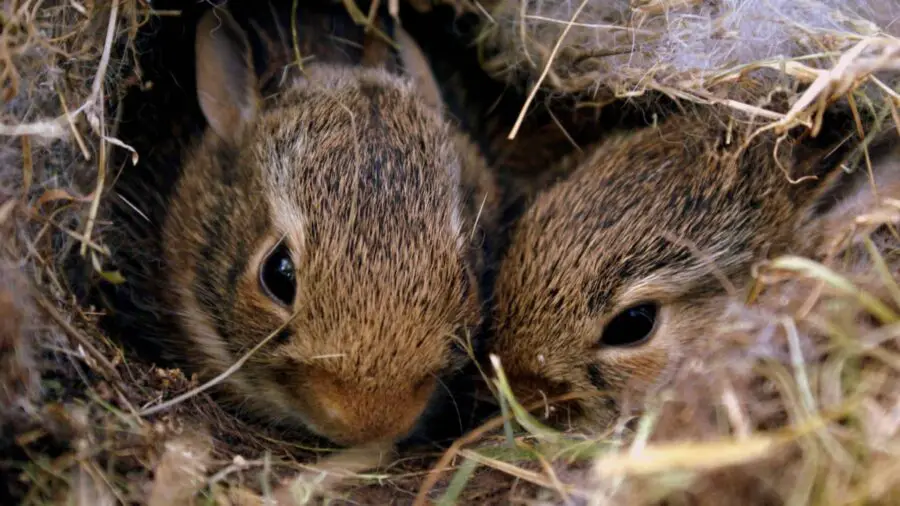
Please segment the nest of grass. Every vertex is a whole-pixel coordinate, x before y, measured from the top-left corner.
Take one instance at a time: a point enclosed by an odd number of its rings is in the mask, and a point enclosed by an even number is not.
[[[488,376],[505,414],[457,441],[447,452],[392,459],[374,448],[333,455],[234,419],[178,370],[161,369],[108,338],[99,328],[96,309],[77,305],[69,271],[81,264],[115,283],[119,273],[105,271],[106,236],[115,226],[103,211],[118,173],[148,155],[119,140],[120,101],[128,90],[150,88],[136,62],[136,40],[145,24],[179,12],[158,11],[142,0],[99,2],[13,0],[0,9],[0,72],[4,105],[0,126],[0,411],[4,504],[265,504],[265,498],[284,505],[331,500],[368,504],[404,503],[699,504],[897,504],[900,500],[900,284],[900,239],[894,226],[900,221],[900,195],[883,195],[879,206],[834,225],[834,247],[818,261],[787,256],[759,266],[754,301],[734,301],[732,322],[661,392],[648,401],[646,412],[601,434],[554,431],[541,423],[541,407],[532,414],[515,401],[499,367]],[[769,12],[762,2],[501,2],[491,5],[450,2],[484,16],[485,70],[523,87],[583,97],[585,106],[655,90],[678,99],[732,105],[734,112],[768,119],[767,128],[823,128],[820,111],[838,97],[875,114],[874,128],[852,132],[864,138],[900,124],[898,82],[900,48],[890,3],[774,2],[782,9]],[[788,112],[766,111],[747,97],[763,97],[786,82],[795,91]],[[782,20],[774,35],[743,33],[748,14],[741,6]],[[741,40],[763,41],[764,52],[742,46]],[[800,8],[817,9],[818,16],[797,17]],[[704,46],[697,33],[717,35]],[[688,32],[696,43],[682,44]]]
[[[539,90],[558,96],[578,96],[582,107],[599,108],[624,99],[656,101],[656,95],[703,104],[725,104],[744,114],[788,122],[811,105],[810,99],[835,99],[860,88],[862,80],[870,94],[884,93],[897,100],[897,88],[871,74],[900,69],[900,23],[900,7],[896,3],[867,0],[618,0],[604,2],[544,0],[439,0],[461,12],[480,17],[480,29],[476,43],[481,54],[482,68],[495,78],[530,93],[529,102]],[[775,88],[793,91],[798,101],[789,114],[761,107]],[[799,88],[817,87],[800,100]],[[432,6],[418,5],[419,10],[428,10]]]

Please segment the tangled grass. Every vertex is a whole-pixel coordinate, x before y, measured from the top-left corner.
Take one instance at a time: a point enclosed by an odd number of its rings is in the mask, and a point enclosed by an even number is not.
[[[835,240],[819,259],[783,257],[758,266],[755,298],[732,302],[731,322],[637,415],[598,435],[554,430],[541,421],[548,405],[529,412],[514,399],[498,363],[485,364],[488,380],[505,414],[472,431],[445,452],[399,457],[375,447],[334,454],[234,419],[202,392],[159,413],[147,409],[199,388],[194,379],[147,362],[99,330],[97,310],[77,304],[69,272],[75,262],[114,282],[119,274],[103,271],[106,233],[115,227],[103,210],[119,171],[128,170],[145,156],[117,138],[123,94],[155,85],[143,79],[134,44],[146,23],[178,12],[156,11],[144,1],[12,0],[0,9],[0,80],[4,102],[0,126],[0,408],[6,504],[266,504],[267,498],[284,505],[323,501],[364,503],[735,504],[900,504],[900,305],[899,192],[889,187],[870,207],[852,208],[828,224]],[[885,131],[900,125],[897,73],[900,69],[900,8],[887,2],[709,0],[580,2],[503,0],[492,3],[447,2],[483,17],[484,69],[496,78],[530,90],[578,96],[583,107],[637,98],[649,89],[683,101],[727,104],[737,113],[766,119],[768,128],[824,128],[821,111],[839,97],[876,118],[875,127]],[[787,111],[768,110],[756,104],[776,87],[794,92]],[[870,137],[861,120],[856,135]]]

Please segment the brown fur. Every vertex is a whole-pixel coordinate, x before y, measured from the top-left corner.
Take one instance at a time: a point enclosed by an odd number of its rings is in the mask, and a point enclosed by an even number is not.
[[[728,304],[730,284],[740,294],[751,278],[751,262],[782,252],[812,252],[820,243],[817,227],[804,228],[803,248],[795,247],[795,236],[810,216],[810,205],[832,184],[847,143],[837,150],[823,141],[813,150],[810,141],[784,140],[778,149],[780,168],[773,160],[774,135],[763,134],[745,146],[727,142],[726,130],[714,114],[675,117],[656,127],[612,138],[598,146],[570,177],[538,195],[518,224],[497,276],[494,350],[518,394],[529,399],[540,391],[549,397],[574,392],[594,396],[578,402],[579,411],[601,426],[611,421],[621,409],[624,395],[637,396],[659,382],[680,360],[690,356],[692,341],[714,335]],[[605,326],[614,316],[633,304],[656,300],[661,307],[650,340],[631,347],[604,347],[598,343]],[[790,185],[784,170],[794,179],[814,174],[819,178]],[[754,128],[749,126],[731,131],[732,138],[739,139]]]
[[[37,318],[31,305],[31,290],[24,275],[19,271],[5,266],[0,269],[0,335],[0,402],[0,427],[10,420],[21,417],[24,406],[37,398],[39,390],[39,371],[35,359],[32,340],[28,338],[29,327]]]
[[[221,99],[204,105],[211,127],[184,166],[164,227],[166,305],[179,309],[184,353],[206,379],[220,373],[286,321],[287,327],[225,382],[229,401],[262,418],[306,428],[341,445],[402,438],[412,431],[420,417],[443,392],[439,381],[465,364],[466,356],[454,344],[475,330],[482,319],[477,285],[483,263],[479,246],[484,228],[489,228],[493,194],[491,182],[478,155],[429,102],[429,90],[384,68],[312,63],[305,67],[306,77],[287,83],[271,101],[258,103],[247,70],[226,57],[199,75],[200,99]],[[260,287],[259,268],[267,253],[284,236],[296,269],[297,291],[293,308],[286,308],[271,300]],[[198,53],[234,50],[204,39],[210,32],[210,17],[200,24]],[[407,65],[418,63],[405,52]],[[215,14],[231,24],[221,11]]]

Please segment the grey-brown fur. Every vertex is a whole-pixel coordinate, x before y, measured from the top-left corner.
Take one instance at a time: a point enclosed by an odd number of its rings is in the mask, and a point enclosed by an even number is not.
[[[276,95],[259,104],[240,69],[207,87],[200,78],[201,100],[212,99],[205,111],[212,125],[186,163],[171,202],[163,233],[165,305],[179,312],[180,351],[206,379],[220,373],[290,318],[286,329],[227,380],[224,390],[229,401],[262,418],[304,428],[344,445],[406,436],[442,388],[439,382],[465,363],[466,356],[454,342],[477,329],[481,316],[478,281],[483,264],[480,246],[490,222],[493,195],[490,179],[474,148],[446,122],[417,83],[377,65],[369,68],[313,62],[304,68],[306,76],[284,84]],[[282,237],[289,243],[296,272],[297,294],[292,308],[282,307],[261,291],[257,267],[270,248]],[[215,13],[229,23],[223,11]]]
[[[820,236],[815,226],[805,227],[817,197],[831,185],[844,154],[849,150],[852,131],[831,125],[830,139],[818,140],[787,138],[779,144],[777,165],[772,158],[777,138],[769,132],[739,145],[755,127],[735,122],[730,133],[715,112],[678,115],[655,127],[611,138],[597,146],[569,177],[538,195],[518,224],[500,268],[495,294],[496,311],[492,347],[517,390],[531,400],[538,390],[549,396],[576,393],[592,396],[577,403],[590,420],[602,425],[612,420],[624,396],[634,397],[660,380],[673,364],[690,354],[690,342],[714,335],[731,288],[739,291],[748,285],[753,261],[786,252],[805,253],[817,248]],[[605,325],[624,308],[645,301],[658,301],[662,307],[650,341],[631,347],[603,347],[599,342]],[[804,241],[795,241],[803,226]]]

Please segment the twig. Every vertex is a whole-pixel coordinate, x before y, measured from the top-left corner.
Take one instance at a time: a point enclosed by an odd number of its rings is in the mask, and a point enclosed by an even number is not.
[[[99,91],[103,83],[110,58],[114,38],[119,5],[118,0],[111,3],[112,5],[109,22],[103,51],[94,80],[90,96],[74,111],[70,114],[62,114],[53,119],[37,121],[25,124],[11,125],[0,123],[0,135],[7,136],[16,136],[29,135],[52,139],[66,138],[71,133],[69,127],[70,122],[80,114],[96,104],[99,98]]]
[[[90,101],[95,102],[99,99],[102,86],[106,75],[106,71],[110,58],[112,46],[115,34],[118,15],[119,4],[118,0],[114,0],[112,3],[109,21],[102,54],[92,87]]]
[[[586,5],[589,0],[583,0],[575,12],[551,51],[547,62],[538,80],[534,85],[522,108],[513,128],[508,137],[509,140],[513,140],[516,136],[526,115],[528,108],[533,100],[550,70],[551,65],[563,42],[576,19]]]
[[[297,15],[299,0],[295,0],[292,2],[291,13],[291,24],[292,46],[297,66],[301,73],[305,73],[302,55],[300,51],[297,26]]]
[[[507,421],[507,417],[499,416],[483,424],[466,435],[456,440],[452,444],[426,476],[421,485],[415,500],[412,506],[424,506],[427,500],[427,496],[436,483],[441,473],[446,470],[450,470],[450,463],[455,456],[460,452],[463,446],[477,440],[487,433],[501,426]]]
[[[424,506],[427,501],[427,495],[435,485],[441,473],[451,469],[450,464],[454,457],[462,452],[462,447],[477,440],[491,431],[497,429],[516,417],[514,412],[507,415],[500,415],[489,420],[452,443],[439,460],[432,468],[421,484],[413,506]],[[552,402],[563,402],[584,397],[577,393],[568,393],[551,399]],[[544,406],[546,400],[532,402],[524,408],[527,412]]]
[[[103,91],[102,87],[110,57],[112,43],[114,38],[119,5],[118,1],[113,1],[103,52],[97,73],[92,87],[91,100],[94,104],[99,102],[102,116],[103,107],[102,103]],[[102,190],[105,184],[106,166],[107,162],[104,126],[101,119],[100,131],[101,136],[100,147],[100,154],[98,158],[98,169],[97,188],[95,192],[95,197],[92,202],[84,233],[85,239],[90,240],[99,210],[99,206]],[[83,258],[87,252],[87,243],[82,243],[80,253]]]
[[[293,320],[293,316],[271,333],[252,348],[227,369],[214,378],[196,388],[182,394],[172,399],[154,407],[142,410],[138,415],[145,417],[160,412],[173,406],[181,403],[207,390],[220,383],[236,372],[255,353],[272,339]]]
[[[63,112],[71,131],[82,154],[87,161],[91,161],[91,155],[83,138],[79,132],[75,122],[75,118],[71,115],[65,102],[65,98],[61,92],[58,89],[57,92]]]
[[[68,322],[52,304],[42,296],[36,296],[35,300],[41,308],[70,338],[74,340],[88,352],[106,371],[110,375],[115,379],[121,379],[121,376],[115,367],[90,341],[69,322]]]
[[[474,239],[475,234],[477,230],[478,224],[482,214],[487,198],[487,194],[485,194],[482,201],[477,214],[475,218],[471,233],[470,234],[470,241]]]
[[[556,24],[569,25],[583,28],[602,29],[612,31],[624,31],[637,34],[648,35],[654,35],[654,31],[638,29],[626,26],[610,24],[585,23],[567,22],[563,20],[539,15],[524,15],[523,17],[526,19],[549,22]]]
[[[88,216],[83,235],[85,240],[81,243],[80,253],[83,258],[87,253],[88,241],[91,241],[91,237],[99,210],[99,205],[106,178],[107,151],[104,133],[105,129],[101,121],[101,138],[99,148],[99,154],[97,163],[98,173],[94,197],[91,202]]]

